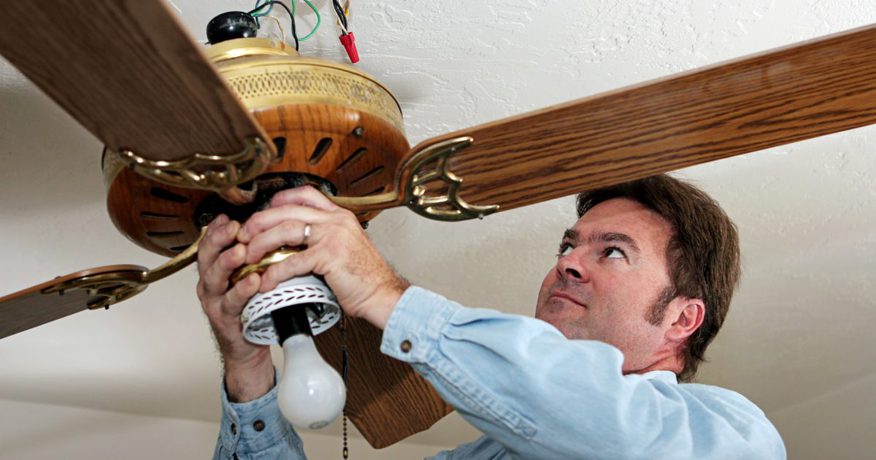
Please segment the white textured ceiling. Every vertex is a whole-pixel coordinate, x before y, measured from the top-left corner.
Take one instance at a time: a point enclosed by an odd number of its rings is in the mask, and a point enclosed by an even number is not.
[[[678,174],[702,186],[720,201],[741,230],[745,276],[724,329],[710,351],[700,379],[738,390],[763,407],[783,432],[793,458],[822,458],[841,451],[841,458],[870,458],[875,445],[867,431],[836,427],[872,426],[876,368],[876,340],[870,332],[876,321],[876,231],[876,176],[876,128],[865,128],[684,170]],[[626,1],[532,0],[495,1],[353,0],[353,25],[362,58],[359,66],[384,82],[400,98],[411,143],[452,130],[786,44],[875,22],[876,8],[872,2],[847,0]],[[194,293],[195,274],[191,269],[106,312],[85,312],[0,341],[0,398],[181,418],[217,420],[218,362]],[[134,246],[116,232],[105,214],[98,142],[4,62],[0,61],[0,234],[5,247],[0,273],[0,296],[84,267],[121,263],[157,266],[163,260]],[[390,261],[411,280],[465,303],[530,315],[540,280],[551,264],[562,230],[575,220],[571,197],[492,216],[483,221],[452,224],[432,222],[400,209],[386,212],[373,221],[369,233]],[[217,12],[251,7],[251,1],[177,0],[172,3],[196,38],[204,42],[203,25]],[[343,59],[331,21],[325,21],[315,38],[302,44],[302,54]],[[420,442],[449,445],[470,439],[474,432],[452,418],[417,438]],[[301,28],[309,28],[313,18],[302,4]],[[315,2],[327,16],[328,1]]]

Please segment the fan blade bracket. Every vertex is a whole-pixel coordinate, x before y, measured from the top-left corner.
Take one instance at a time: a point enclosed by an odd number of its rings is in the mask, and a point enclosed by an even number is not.
[[[458,151],[473,144],[475,140],[469,136],[461,136],[422,147],[410,154],[397,173],[395,190],[383,194],[361,197],[328,197],[340,206],[356,211],[380,209],[404,205],[419,215],[435,220],[448,221],[458,221],[476,218],[480,219],[499,210],[499,205],[474,205],[467,202],[459,196],[459,190],[464,180],[450,169],[449,158]]]
[[[197,260],[197,253],[198,247],[206,232],[206,227],[202,227],[200,237],[191,245],[175,257],[160,266],[150,270],[133,270],[125,268],[94,274],[87,274],[45,287],[40,292],[45,295],[56,294],[63,296],[67,292],[75,290],[84,290],[88,296],[93,298],[88,301],[86,308],[91,310],[106,309],[111,305],[124,301],[142,292],[151,284],[175,273]]]
[[[405,204],[416,213],[431,219],[446,221],[458,221],[476,218],[480,219],[499,210],[499,205],[474,205],[467,202],[459,196],[459,191],[464,179],[450,170],[449,158],[458,151],[473,144],[475,140],[469,136],[462,136],[427,146],[413,155],[404,167],[408,173],[403,176],[409,177],[405,190]],[[440,189],[430,194],[436,188]]]
[[[257,137],[244,139],[244,148],[238,153],[231,155],[220,155],[195,153],[187,158],[172,161],[148,159],[131,150],[125,149],[117,151],[107,148],[107,153],[115,156],[137,173],[157,182],[173,186],[209,190],[231,196],[249,196],[245,190],[229,194],[228,191],[235,189],[238,184],[254,179],[270,165],[278,160],[277,151],[266,141]]]
[[[80,290],[86,291],[89,297],[95,297],[86,304],[86,308],[91,310],[100,309],[108,309],[110,305],[126,300],[143,291],[149,285],[142,282],[143,272],[127,270],[120,270],[96,275],[87,275],[45,288],[41,292],[46,295],[55,294],[62,296],[69,291]]]

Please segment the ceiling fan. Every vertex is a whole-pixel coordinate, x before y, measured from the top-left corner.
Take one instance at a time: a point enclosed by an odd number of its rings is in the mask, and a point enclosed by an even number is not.
[[[587,98],[436,137],[409,148],[404,136],[400,112],[390,93],[373,79],[348,67],[295,57],[290,47],[260,39],[220,43],[203,52],[160,1],[91,1],[8,5],[0,22],[0,52],[104,143],[110,216],[121,232],[149,250],[176,258],[171,264],[153,270],[131,265],[87,269],[0,298],[0,338],[88,308],[101,308],[140,292],[144,287],[192,261],[200,225],[217,212],[235,212],[245,219],[257,195],[304,183],[315,184],[368,221],[384,208],[404,205],[430,218],[456,220],[478,217],[598,187],[856,127],[876,122],[876,27],[865,28]],[[374,447],[385,447],[431,425],[450,410],[411,369],[374,352],[381,335],[365,323],[353,323],[348,330],[351,358],[348,416]],[[323,355],[336,367],[340,367],[340,334],[330,329],[318,342]],[[296,100],[289,87],[278,100],[270,81],[311,90],[309,98]],[[259,79],[253,70],[276,72],[273,78]]]

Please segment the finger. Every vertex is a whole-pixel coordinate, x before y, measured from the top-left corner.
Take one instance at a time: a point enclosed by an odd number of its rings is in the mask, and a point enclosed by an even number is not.
[[[304,186],[291,189],[285,190],[274,195],[271,201],[271,207],[287,205],[302,205],[329,211],[333,211],[339,207],[336,205],[321,192],[311,186]]]
[[[209,295],[222,295],[228,290],[228,278],[234,270],[244,263],[246,252],[246,247],[242,244],[238,244],[223,252],[216,258],[214,263],[210,264],[206,270],[201,276],[205,292]]]
[[[207,232],[204,238],[198,246],[198,262],[199,272],[202,276],[206,269],[213,264],[221,251],[226,247],[233,242],[239,229],[240,225],[237,221],[228,221],[226,216],[223,222],[216,224],[217,219],[208,226]]]
[[[325,211],[305,206],[297,205],[287,205],[280,207],[272,208],[253,214],[246,222],[238,233],[237,239],[248,244],[254,236],[286,221],[294,220],[305,223],[321,223],[326,222],[332,219],[333,214]]]
[[[225,298],[222,304],[222,314],[226,316],[235,317],[239,317],[245,305],[250,298],[257,293],[261,282],[261,278],[257,273],[253,273],[237,283],[226,293]]]
[[[255,263],[262,259],[267,253],[283,246],[295,247],[315,244],[320,240],[315,236],[319,233],[320,224],[308,224],[297,221],[285,221],[274,227],[255,236],[247,246],[246,263]],[[309,236],[305,236],[305,231],[307,231]]]
[[[287,257],[284,261],[272,265],[263,273],[259,290],[261,292],[267,292],[275,288],[279,283],[295,277],[311,274],[316,268],[315,264],[316,260],[313,253],[309,251],[303,251]]]
[[[211,228],[215,228],[219,226],[225,225],[230,220],[228,216],[224,214],[220,214],[220,215],[214,218],[208,225],[208,229]]]

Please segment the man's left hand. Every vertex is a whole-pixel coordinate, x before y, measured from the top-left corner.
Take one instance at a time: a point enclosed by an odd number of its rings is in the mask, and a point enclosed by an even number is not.
[[[347,314],[366,319],[380,329],[384,328],[394,306],[409,284],[394,272],[372,244],[353,213],[336,205],[320,192],[310,186],[282,191],[273,197],[270,208],[252,215],[238,234],[238,239],[247,245],[246,263],[256,263],[267,253],[282,246],[307,246],[303,250],[272,266],[263,274],[259,291],[269,291],[282,281],[311,273],[323,276],[327,284],[337,297],[338,302]]]

